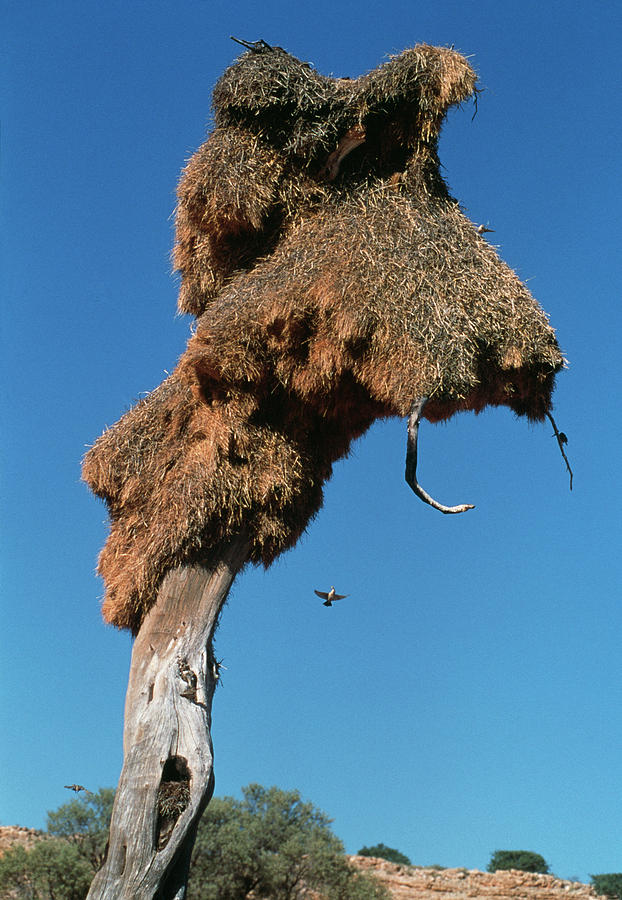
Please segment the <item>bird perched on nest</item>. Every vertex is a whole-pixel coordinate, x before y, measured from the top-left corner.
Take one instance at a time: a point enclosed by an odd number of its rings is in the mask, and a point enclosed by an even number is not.
[[[329,592],[323,592],[316,590],[313,591],[317,596],[324,600],[323,606],[331,607],[333,602],[338,600],[343,599],[349,595],[340,595],[336,593],[334,586],[331,587]]]
[[[252,52],[261,52],[275,50],[283,50],[279,47],[274,47],[262,39],[255,41],[248,41],[231,36],[231,40],[245,47]]]

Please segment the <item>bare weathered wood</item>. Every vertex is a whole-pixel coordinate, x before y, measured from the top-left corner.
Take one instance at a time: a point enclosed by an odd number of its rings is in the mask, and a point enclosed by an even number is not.
[[[405,476],[406,482],[420,499],[445,514],[457,514],[475,508],[470,504],[462,504],[450,507],[441,504],[432,498],[419,484],[417,478],[417,451],[418,429],[422,413],[428,398],[423,397],[413,402],[408,422],[407,450]]]
[[[107,859],[91,885],[87,900],[180,900],[184,897],[189,863],[198,821],[213,792],[211,725],[211,705],[219,671],[210,646],[218,617],[234,577],[248,558],[248,540],[241,536],[231,544],[219,565],[210,570],[199,565],[183,566],[168,573],[159,592],[157,602],[145,618],[134,643],[125,708],[124,763],[115,798]]]

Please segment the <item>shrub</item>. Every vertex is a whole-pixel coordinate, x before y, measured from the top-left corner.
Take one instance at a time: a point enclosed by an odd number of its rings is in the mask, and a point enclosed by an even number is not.
[[[298,792],[253,784],[244,789],[241,802],[230,797],[213,798],[199,823],[197,839],[191,865],[188,900],[245,900],[250,897],[268,897],[272,900],[303,900],[320,896],[326,900],[390,900],[388,892],[372,877],[362,874],[349,865],[341,842],[332,832],[329,817],[310,803],[303,802]],[[0,897],[15,900],[84,900],[93,877],[104,858],[114,791],[102,788],[98,793],[75,799],[48,814],[47,833],[29,849],[19,846],[7,850],[0,859]]]
[[[520,850],[497,850],[493,854],[487,868],[489,872],[514,869],[528,872],[545,874],[549,872],[549,866],[541,855],[530,851]]]
[[[329,818],[311,804],[302,801],[298,791],[287,791],[253,784],[243,789],[243,799],[239,801],[231,797],[213,798],[201,819],[191,865],[188,892],[188,900],[242,900],[249,897],[268,897],[272,900],[294,900],[319,895],[328,900],[388,900],[388,893],[374,879],[355,872],[345,858],[342,842],[331,831]]]
[[[53,897],[57,900],[85,900],[94,872],[91,866],[81,854],[76,846],[60,838],[42,838],[30,849],[18,846],[6,851],[0,860],[0,897],[12,897],[16,900],[46,900]]]
[[[370,847],[365,846],[358,851],[358,855],[368,857],[372,857],[381,858],[394,863],[404,865],[411,865],[410,859],[405,855],[396,849],[387,846],[383,843],[378,844]]]
[[[96,793],[90,793],[60,806],[57,810],[48,812],[47,833],[30,848],[16,846],[6,851],[0,860],[0,896],[28,900],[83,900],[95,873],[103,862],[114,795],[114,789],[102,789]]]
[[[594,888],[597,894],[615,898],[622,898],[622,873],[604,873],[606,874],[592,875],[590,876]]]
[[[48,812],[47,817],[47,832],[57,838],[63,838],[75,845],[81,856],[91,864],[94,873],[101,867],[104,858],[115,793],[113,788],[102,788],[96,793],[89,792],[83,797],[78,797],[60,806],[57,810]]]

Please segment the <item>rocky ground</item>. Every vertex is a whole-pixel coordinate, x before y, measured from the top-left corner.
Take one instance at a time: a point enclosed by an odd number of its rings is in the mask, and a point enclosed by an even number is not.
[[[466,900],[470,898],[482,898],[486,900],[571,900],[607,900],[597,896],[592,887],[583,883],[566,881],[551,875],[531,874],[516,870],[489,873],[461,868],[451,868],[443,869],[397,865],[381,859],[356,856],[350,856],[350,860],[354,866],[365,873],[374,875],[390,892],[393,900]],[[6,849],[17,844],[27,846],[42,836],[41,832],[22,826],[0,826],[0,857]]]
[[[554,900],[595,900],[598,896],[592,887],[583,883],[566,881],[551,875],[532,874],[514,870],[492,873],[456,868],[439,869],[433,868],[401,866],[380,859],[352,856],[350,861],[364,873],[372,874],[386,886],[394,900],[465,900],[469,898],[485,898],[489,900]]]
[[[42,833],[36,830],[22,826],[0,826],[0,856],[8,849],[13,846],[18,845],[27,846],[33,843]]]

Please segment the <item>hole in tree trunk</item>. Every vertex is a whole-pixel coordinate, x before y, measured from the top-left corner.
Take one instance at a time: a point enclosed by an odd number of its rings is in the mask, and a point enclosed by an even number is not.
[[[160,785],[158,791],[158,812],[156,828],[156,846],[158,851],[163,849],[167,845],[175,825],[179,817],[190,801],[190,782],[191,778],[186,759],[176,756],[168,758],[164,765]]]

